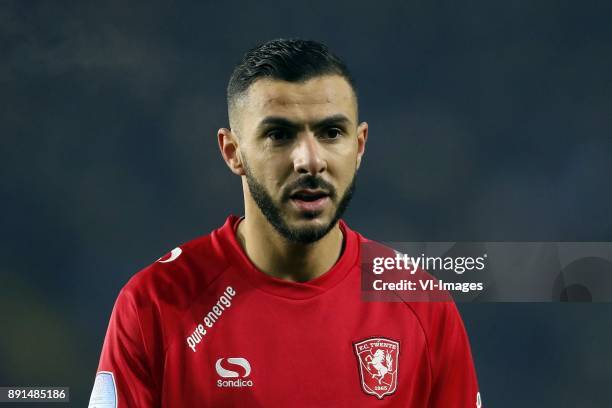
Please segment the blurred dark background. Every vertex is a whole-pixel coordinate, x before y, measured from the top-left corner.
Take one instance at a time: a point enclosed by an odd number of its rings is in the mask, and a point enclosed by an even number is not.
[[[241,182],[224,166],[216,145],[216,129],[226,125],[225,87],[232,68],[248,48],[275,37],[299,37],[323,41],[347,61],[359,85],[361,118],[370,123],[370,135],[354,201],[345,218],[352,227],[377,241],[611,241],[612,109],[612,3],[551,1],[397,2],[213,2],[90,2],[4,1],[0,4],[0,189],[2,241],[0,248],[0,385],[71,386],[71,407],[87,405],[110,312],[118,291],[130,276],[177,245],[219,227],[229,213],[242,214]],[[612,402],[612,304],[505,304],[460,304],[471,341],[484,403],[488,407],[608,407]]]

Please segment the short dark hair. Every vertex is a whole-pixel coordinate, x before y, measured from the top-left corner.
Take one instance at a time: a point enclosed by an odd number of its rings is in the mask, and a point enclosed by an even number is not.
[[[302,82],[318,76],[327,75],[339,75],[346,79],[350,85],[356,98],[357,94],[355,83],[345,63],[326,46],[319,42],[309,40],[293,39],[275,39],[259,45],[249,50],[243,57],[240,63],[235,67],[228,83],[227,94],[228,114],[233,108],[236,100],[245,93],[252,84],[259,79],[264,78],[282,80],[290,82]]]

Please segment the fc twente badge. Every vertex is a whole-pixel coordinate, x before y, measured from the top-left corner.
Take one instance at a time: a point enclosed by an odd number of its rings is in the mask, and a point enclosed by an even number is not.
[[[382,337],[373,337],[354,343],[354,350],[358,361],[361,383],[363,391],[368,394],[374,395],[380,399],[387,395],[394,393],[397,387],[399,356],[400,342]]]

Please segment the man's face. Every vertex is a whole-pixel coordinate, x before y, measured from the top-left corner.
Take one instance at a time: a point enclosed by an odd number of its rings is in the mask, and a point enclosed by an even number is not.
[[[367,124],[357,125],[357,109],[355,97],[349,84],[344,78],[334,75],[316,77],[302,83],[263,79],[252,84],[238,108],[238,129],[239,150],[250,195],[267,219],[281,235],[290,241],[300,243],[311,243],[317,241],[331,230],[348,205],[354,188],[355,178],[367,137]]]

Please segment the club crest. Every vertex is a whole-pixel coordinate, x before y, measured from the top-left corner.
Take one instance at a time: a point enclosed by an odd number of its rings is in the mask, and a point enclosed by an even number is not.
[[[363,340],[354,344],[354,349],[358,363],[362,388],[365,393],[373,395],[380,399],[395,392],[397,384],[400,342],[382,337],[376,337]]]

